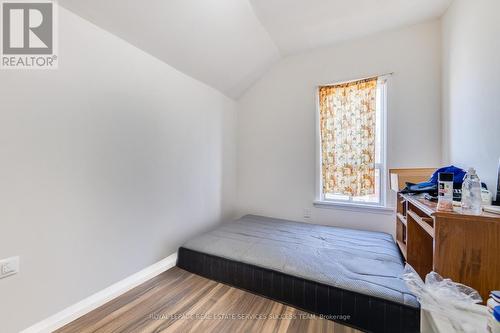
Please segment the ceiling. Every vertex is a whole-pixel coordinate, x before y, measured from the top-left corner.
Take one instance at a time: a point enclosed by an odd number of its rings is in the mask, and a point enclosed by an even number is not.
[[[129,0],[59,0],[59,4],[71,11],[156,57],[188,75],[203,82],[230,97],[236,99],[264,73],[270,66],[282,57],[314,48],[440,17],[453,0],[149,0],[145,1]]]
[[[257,16],[269,33],[283,55],[288,55],[310,49],[319,47],[346,40],[360,37],[382,31],[409,25],[440,17],[450,5],[453,0],[250,0]]]

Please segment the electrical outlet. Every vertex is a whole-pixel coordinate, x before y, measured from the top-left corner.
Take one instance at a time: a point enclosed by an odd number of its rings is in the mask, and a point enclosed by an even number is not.
[[[310,219],[311,217],[311,209],[307,208],[304,208],[303,213],[303,218],[306,219]]]
[[[16,274],[19,272],[19,257],[15,256],[17,257],[11,257],[6,259],[0,260],[0,279],[3,278]]]

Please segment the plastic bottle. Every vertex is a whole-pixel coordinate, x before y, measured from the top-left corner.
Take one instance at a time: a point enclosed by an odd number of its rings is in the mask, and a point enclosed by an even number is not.
[[[476,173],[475,169],[470,168],[467,173],[464,179],[462,187],[462,199],[461,204],[463,213],[477,215],[481,215],[482,211],[481,182],[479,178]]]

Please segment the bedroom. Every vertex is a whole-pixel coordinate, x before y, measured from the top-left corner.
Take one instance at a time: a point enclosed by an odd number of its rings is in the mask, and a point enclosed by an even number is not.
[[[419,304],[400,296],[410,292],[401,277],[411,245],[397,217],[404,212],[391,177],[406,177],[394,169],[436,168],[453,165],[466,170],[473,167],[495,201],[500,153],[500,80],[498,0],[390,0],[372,1],[312,0],[124,1],[91,1],[59,0],[44,8],[29,2],[2,2],[2,59],[0,73],[0,268],[0,332],[107,331],[272,331],[276,325],[290,332],[307,330],[344,331],[426,331]],[[394,258],[381,268],[393,275],[381,290],[363,289],[355,295],[403,305],[410,319],[394,312],[384,320],[343,309],[311,309],[305,304],[311,294],[325,296],[318,284],[346,293],[358,291],[350,285],[353,269],[362,274],[377,272],[377,265],[359,265],[371,259],[360,250],[361,261],[349,260],[356,252],[340,255],[336,246],[350,236],[328,235],[331,230],[376,235],[373,248]],[[367,159],[355,149],[342,149],[345,158],[358,159],[366,170],[330,172],[327,156],[340,154],[335,138],[351,129],[328,115],[347,100],[333,101],[335,94],[348,95],[371,116],[362,120],[369,133],[361,142],[369,150]],[[242,275],[214,271],[218,276],[195,270],[200,257],[176,261],[186,243],[191,251],[217,256],[245,264]],[[215,231],[242,233],[232,227],[272,223],[268,229],[252,230],[252,243],[229,243],[209,237]],[[283,285],[257,289],[241,281],[257,273],[283,277]],[[472,238],[475,244],[485,244],[487,260],[498,260],[489,244],[500,244],[498,225],[493,216],[488,238]],[[471,285],[487,300],[482,288],[498,290],[499,265],[477,264],[475,269],[489,272],[489,284]],[[285,276],[312,284],[314,292],[302,290],[303,300],[281,292],[292,289]],[[417,252],[414,267],[420,273],[436,264],[426,251]],[[282,243],[277,237],[282,226],[287,230],[299,230],[296,243]],[[416,209],[418,222],[428,221],[425,209]],[[213,294],[221,296],[212,310],[206,310]],[[173,280],[186,283],[176,289],[163,286]],[[462,237],[451,250],[459,250],[469,242]],[[340,279],[336,267],[350,267]],[[428,234],[421,239],[424,245],[434,244]],[[396,288],[400,294],[389,296],[384,290]],[[210,267],[229,267],[223,262],[211,262]],[[245,252],[253,258],[229,258]],[[321,315],[339,315],[332,320],[317,317]],[[363,314],[373,313],[371,307],[360,309]],[[311,258],[316,250],[326,257]],[[426,181],[430,172],[413,182]],[[22,60],[36,59],[29,67]],[[215,313],[224,318],[204,318]],[[174,320],[171,315],[191,315]],[[131,306],[145,301],[148,307]],[[244,318],[249,314],[268,318]]]

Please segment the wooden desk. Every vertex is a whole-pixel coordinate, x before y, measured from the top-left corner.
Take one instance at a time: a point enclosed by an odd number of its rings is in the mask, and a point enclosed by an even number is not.
[[[435,271],[442,276],[467,285],[477,290],[486,302],[490,291],[500,289],[500,215],[487,213],[477,216],[462,214],[458,208],[455,212],[444,213],[436,210],[437,204],[426,200],[419,196],[406,195],[398,193],[397,208],[396,237],[397,243],[405,259],[419,274],[424,279],[430,271]]]

